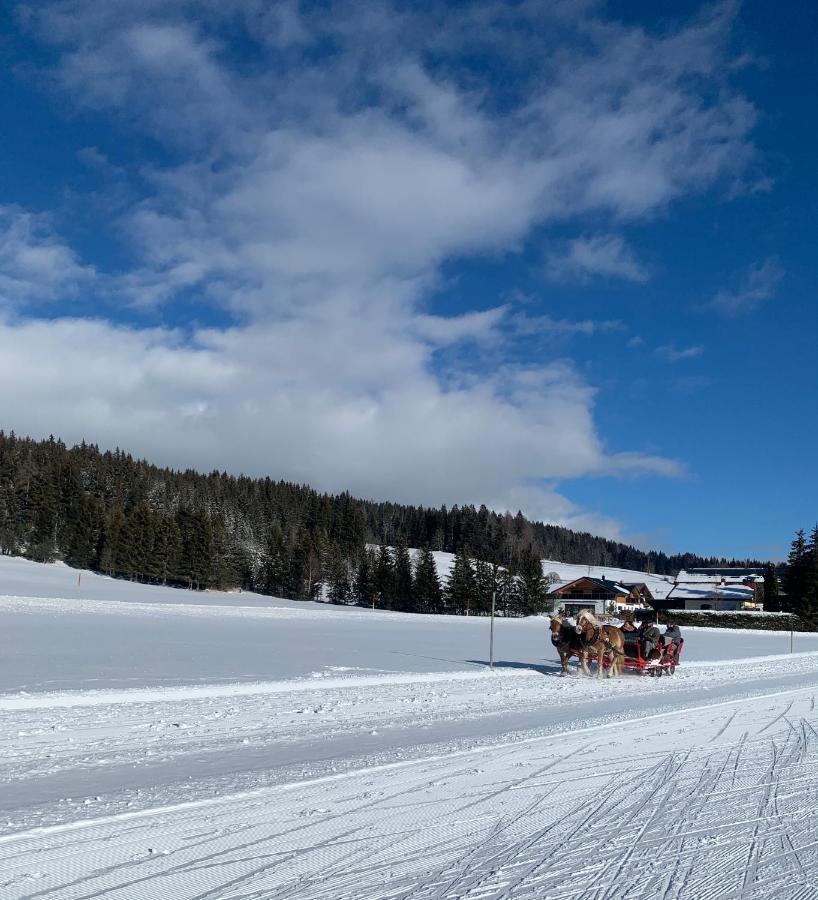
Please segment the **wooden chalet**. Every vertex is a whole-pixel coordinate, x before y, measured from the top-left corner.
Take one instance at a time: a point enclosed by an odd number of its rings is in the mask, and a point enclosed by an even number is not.
[[[645,583],[634,583],[626,585],[603,578],[583,576],[571,581],[553,586],[548,595],[554,611],[563,607],[568,615],[576,615],[583,609],[590,609],[596,614],[604,614],[613,602],[618,606],[625,605],[646,606],[653,598]]]

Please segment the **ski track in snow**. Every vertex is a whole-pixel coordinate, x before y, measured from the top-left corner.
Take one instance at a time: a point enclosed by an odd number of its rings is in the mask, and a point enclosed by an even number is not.
[[[297,898],[301,900],[415,900],[529,898],[616,900],[623,898],[748,898],[815,898],[818,873],[818,737],[815,727],[813,688],[640,720],[368,770],[200,802],[8,836],[0,842],[0,897],[59,898]]]

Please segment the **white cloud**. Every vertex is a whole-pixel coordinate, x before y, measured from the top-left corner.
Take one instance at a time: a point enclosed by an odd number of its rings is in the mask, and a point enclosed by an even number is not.
[[[443,346],[463,341],[487,342],[492,343],[500,338],[499,327],[508,313],[508,307],[504,305],[487,310],[448,317],[421,314],[413,317],[412,326],[417,335],[431,343]]]
[[[539,227],[594,218],[612,223],[654,217],[676,199],[738,177],[753,157],[754,109],[724,81],[729,18],[722,7],[662,35],[601,21],[587,4],[561,3],[551,11],[490,3],[412,13],[377,4],[344,4],[303,16],[297,4],[146,2],[67,0],[30,6],[24,17],[33,32],[56,49],[55,78],[73,102],[149,136],[168,152],[140,166],[141,197],[114,224],[138,264],[106,280],[105,290],[125,304],[162,305],[181,293],[232,311],[239,326],[198,332],[190,344],[170,332],[129,330],[91,321],[5,324],[0,332],[0,366],[27,387],[0,400],[3,421],[18,430],[119,444],[167,463],[270,473],[359,494],[433,503],[490,499],[553,519],[588,517],[549,487],[560,478],[638,471],[678,474],[678,464],[647,455],[609,452],[593,427],[594,392],[566,361],[533,367],[514,362],[513,341],[527,334],[592,334],[621,327],[622,323],[556,320],[547,315],[515,316],[504,307],[447,317],[429,311],[443,263],[472,256],[516,253]],[[565,258],[579,272],[644,280],[648,272],[621,238],[610,234],[573,241]],[[467,342],[498,354],[490,367],[477,367],[466,352],[439,370],[435,357]],[[66,289],[86,271],[65,246],[51,241]],[[461,63],[473,51],[495,60],[483,76]],[[257,42],[257,54],[237,67],[232,42]]]
[[[492,375],[444,388],[428,371],[429,347],[392,332],[391,321],[373,322],[367,330],[344,318],[331,323],[296,320],[245,328],[199,331],[191,345],[173,331],[128,329],[90,320],[37,321],[0,324],[0,381],[15,384],[15,390],[0,394],[0,420],[20,432],[43,435],[53,432],[70,441],[93,440],[111,448],[115,444],[169,465],[280,475],[330,490],[348,489],[359,495],[423,503],[489,501],[501,508],[513,507],[551,519],[584,514],[552,490],[534,492],[526,502],[519,485],[586,474],[626,474],[642,471],[676,476],[681,468],[670,460],[636,454],[608,454],[596,435],[592,417],[593,392],[568,363],[501,367]]]
[[[562,248],[547,254],[546,268],[548,276],[556,280],[588,280],[593,277],[615,277],[639,283],[647,281],[649,277],[649,272],[645,265],[641,263],[622,237],[617,235],[599,235],[591,237],[581,237],[570,241]]]
[[[668,362],[673,363],[689,359],[697,358],[702,355],[704,351],[704,347],[700,345],[678,348],[674,344],[661,346],[656,348],[655,354]]]
[[[54,233],[46,216],[33,214],[14,206],[0,206],[0,306],[20,306],[25,304],[47,302],[73,295],[79,286],[92,280],[95,274],[92,268],[81,264],[72,250]]]
[[[518,313],[513,318],[514,331],[519,335],[527,336],[552,337],[556,338],[574,335],[585,335],[590,336],[595,334],[617,332],[625,329],[624,323],[618,320],[577,320],[555,319],[547,315],[530,316],[525,313]]]
[[[739,289],[735,291],[719,291],[705,307],[730,316],[753,311],[765,301],[773,297],[784,273],[777,261],[771,257],[763,262],[750,267]]]

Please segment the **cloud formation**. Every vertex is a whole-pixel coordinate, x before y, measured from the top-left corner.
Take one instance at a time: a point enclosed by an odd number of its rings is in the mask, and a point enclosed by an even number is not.
[[[550,278],[557,280],[570,280],[587,281],[594,277],[612,277],[640,283],[647,282],[650,273],[647,268],[637,257],[620,235],[598,235],[590,237],[580,237],[568,242],[564,247],[548,254],[546,263],[547,273]]]
[[[734,316],[752,311],[774,296],[778,285],[785,274],[776,259],[770,258],[750,267],[738,289],[734,291],[720,290],[705,307],[729,316]]]
[[[672,344],[657,347],[654,352],[657,356],[668,362],[673,363],[699,357],[704,353],[704,347],[700,345],[678,348]]]
[[[81,264],[76,255],[53,231],[47,216],[34,214],[14,206],[0,205],[0,307],[19,307],[32,302],[46,302],[73,296],[80,287],[90,282],[95,274],[93,268]]]
[[[124,328],[109,320],[6,321],[0,329],[0,352],[6,374],[13,364],[26,387],[16,400],[0,399],[0,414],[18,430],[117,443],[166,462],[266,473],[360,494],[427,502],[489,501],[553,520],[591,521],[553,488],[559,479],[604,473],[680,471],[675,462],[603,445],[593,424],[594,391],[565,358],[532,365],[514,355],[515,341],[535,333],[589,336],[621,326],[618,320],[570,322],[496,306],[443,317],[430,308],[444,262],[519,252],[538,230],[595,217],[614,228],[663,213],[675,199],[739,179],[753,158],[754,109],[725,79],[731,6],[716,7],[674,30],[654,33],[599,18],[593,4],[433,4],[420,13],[376,3],[305,7],[298,4],[63,0],[22,8],[19,20],[53,52],[52,81],[75,106],[149,138],[163,151],[130,165],[110,154],[107,177],[125,179],[138,197],[111,224],[136,261],[130,269],[100,276],[107,297],[125,305],[159,309],[183,300],[229,313],[232,327],[188,332]],[[578,273],[644,281],[649,273],[614,231],[572,241],[555,265]],[[62,258],[59,279],[67,292],[91,270],[55,239],[29,234],[28,242]],[[57,290],[60,281],[9,264],[18,302]]]

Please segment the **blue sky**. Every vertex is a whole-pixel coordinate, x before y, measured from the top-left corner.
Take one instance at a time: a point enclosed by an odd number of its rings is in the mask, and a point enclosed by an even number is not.
[[[676,4],[565,2],[384,4],[62,0],[3,7],[0,86],[0,366],[0,425],[9,431],[124,447],[164,464],[273,475],[364,496],[430,504],[477,502],[667,550],[781,558],[793,532],[818,517],[816,333],[816,75],[818,11],[799,4]]]

